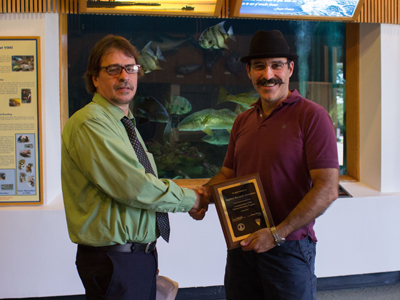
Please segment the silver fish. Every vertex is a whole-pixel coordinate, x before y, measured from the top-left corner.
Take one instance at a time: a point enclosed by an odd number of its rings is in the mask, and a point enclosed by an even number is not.
[[[252,107],[245,106],[238,104],[236,104],[236,107],[234,111],[237,114],[239,114],[251,108]]]
[[[212,47],[216,49],[222,49],[220,48],[228,49],[230,49],[229,48],[226,42],[227,42],[228,37],[235,41],[236,40],[233,34],[233,30],[231,26],[228,31],[227,33],[223,27],[225,22],[225,21],[222,22],[214,26],[208,28],[202,32],[199,39],[199,43],[202,48],[207,49],[211,48]]]
[[[202,64],[187,64],[183,66],[181,66],[176,68],[176,71],[178,74],[185,75],[195,72],[201,69],[202,69]]]
[[[171,119],[166,125],[164,129],[163,136],[163,138],[165,142],[173,144],[179,141],[179,130],[175,127],[171,127],[173,126],[173,120]],[[175,122],[174,121],[174,126],[175,126]]]
[[[234,121],[237,115],[229,109],[216,110],[209,108],[194,113],[188,116],[181,121],[177,126],[180,131],[203,131],[209,135],[213,135],[212,130],[223,129],[231,130]]]
[[[180,38],[164,35],[160,35],[154,40],[153,41],[151,45],[151,49],[156,52],[158,47],[163,53],[173,50],[177,49],[183,44],[191,38],[188,37],[184,38]]]
[[[166,102],[165,106],[167,110],[171,114],[183,115],[188,113],[192,110],[192,106],[190,102],[184,97],[180,96],[172,95],[170,99],[170,102]]]
[[[154,122],[167,123],[170,119],[168,113],[162,104],[152,97],[142,97],[138,94],[131,103],[132,107],[131,108],[133,113],[135,117],[139,117],[147,119],[150,121]]]
[[[245,108],[247,109],[250,108],[250,105],[257,101],[259,97],[258,93],[254,92],[243,93],[235,95],[230,94],[227,90],[222,87],[220,87],[218,97],[218,102],[219,104],[227,101],[233,102],[239,104]]]
[[[215,130],[217,131],[213,131],[213,135],[207,135],[202,138],[203,141],[208,143],[211,144],[220,146],[223,145],[227,145],[229,142],[230,136],[230,132],[226,130]]]
[[[236,74],[243,72],[247,72],[246,71],[245,63],[244,65],[240,60],[240,58],[243,56],[238,52],[232,52],[227,58],[225,61],[225,65],[226,69],[230,71],[231,73]]]
[[[150,71],[158,70],[162,70],[161,66],[159,65],[158,60],[166,61],[162,54],[158,46],[157,49],[156,55],[150,47],[150,44],[153,42],[151,41],[140,51],[139,63],[141,66],[145,74],[152,72]]]
[[[218,50],[211,51],[205,50],[203,51],[204,63],[205,67],[208,72],[211,72],[213,67],[219,59],[221,59],[224,55],[224,50],[220,49],[216,49]]]

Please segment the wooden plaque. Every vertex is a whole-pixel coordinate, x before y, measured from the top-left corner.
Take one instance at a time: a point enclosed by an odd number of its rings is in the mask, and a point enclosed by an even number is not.
[[[258,173],[218,183],[210,186],[213,196],[221,225],[227,245],[228,250],[240,247],[240,242],[254,232],[263,228],[269,228],[274,225],[261,182]]]

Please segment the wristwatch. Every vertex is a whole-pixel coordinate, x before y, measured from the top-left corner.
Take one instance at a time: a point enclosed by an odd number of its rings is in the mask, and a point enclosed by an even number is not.
[[[286,240],[286,239],[280,236],[277,232],[276,227],[271,227],[270,230],[274,238],[276,246],[280,246],[284,244]]]

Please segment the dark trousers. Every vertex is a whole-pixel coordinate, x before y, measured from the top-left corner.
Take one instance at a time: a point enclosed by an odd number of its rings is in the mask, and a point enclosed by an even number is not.
[[[288,241],[281,246],[273,248],[269,251],[262,253],[257,253],[253,251],[246,252],[239,248],[228,251],[225,279],[226,300],[316,300],[316,277],[314,273],[316,249],[315,243],[308,237],[299,241]]]
[[[100,299],[115,300],[155,300],[156,294],[157,253],[156,251],[148,253],[99,252],[87,247],[78,246],[76,264],[79,275],[85,288],[87,300],[96,300]]]

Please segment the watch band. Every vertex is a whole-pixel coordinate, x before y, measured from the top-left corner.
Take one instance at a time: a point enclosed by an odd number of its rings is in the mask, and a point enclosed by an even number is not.
[[[274,239],[276,246],[280,246],[284,244],[286,240],[286,239],[280,236],[277,231],[275,226],[272,226],[270,229],[271,232],[274,238]]]

